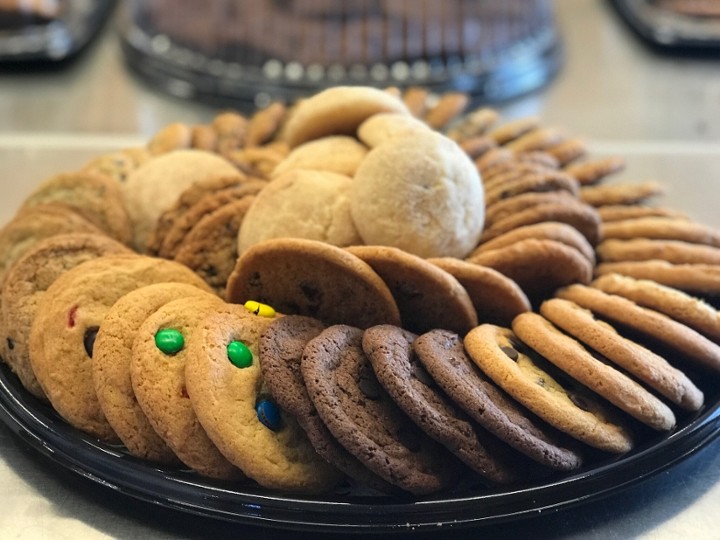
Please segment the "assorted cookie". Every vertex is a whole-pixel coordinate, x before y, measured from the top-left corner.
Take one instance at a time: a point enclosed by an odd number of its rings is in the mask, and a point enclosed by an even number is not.
[[[454,489],[492,489],[496,485],[522,485],[590,467],[670,433],[705,406],[710,382],[720,370],[720,323],[714,306],[720,293],[720,233],[676,211],[648,204],[663,191],[657,183],[618,180],[626,165],[622,157],[590,157],[585,142],[533,117],[502,122],[496,111],[483,107],[465,114],[469,97],[453,92],[437,96],[422,88],[394,89],[337,86],[291,105],[276,102],[249,115],[224,110],[205,124],[172,123],[156,133],[146,145],[102,155],[76,171],[54,175],[36,188],[1,232],[0,356],[25,389],[87,436],[122,446],[130,455],[173,470],[285,492],[423,496]]]

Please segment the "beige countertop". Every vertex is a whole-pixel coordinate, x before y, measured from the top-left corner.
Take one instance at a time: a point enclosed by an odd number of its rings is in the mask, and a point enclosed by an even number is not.
[[[544,122],[585,137],[593,154],[625,156],[628,166],[619,179],[659,181],[667,190],[660,202],[682,210],[703,223],[720,226],[720,61],[658,55],[636,40],[619,21],[607,3],[593,0],[558,0],[557,8],[566,54],[563,70],[547,88],[499,108],[506,118],[540,114]],[[108,27],[101,39],[66,69],[32,73],[0,72],[0,223],[8,220],[31,187],[55,172],[73,170],[101,152],[143,143],[159,128],[172,121],[205,122],[217,112],[214,108],[163,95],[128,73],[113,27]],[[300,536],[214,521],[164,509],[122,495],[102,485],[82,479],[38,455],[0,423],[0,538],[197,538],[201,537],[296,538]],[[621,492],[570,509],[543,512],[540,516],[451,536],[473,538],[584,538],[720,538],[720,441],[715,441],[683,462]]]

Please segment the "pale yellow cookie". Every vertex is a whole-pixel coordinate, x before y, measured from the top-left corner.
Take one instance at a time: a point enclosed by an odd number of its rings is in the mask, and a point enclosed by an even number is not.
[[[331,172],[307,170],[293,170],[281,175],[256,195],[255,201],[245,216],[238,234],[238,253],[243,253],[251,246],[269,238],[290,237],[318,240],[339,246],[347,246],[362,242],[351,217],[349,193],[353,182],[349,177]]]
[[[300,102],[292,111],[279,137],[293,147],[308,141],[329,135],[346,134],[354,134],[361,123],[372,115],[383,112],[395,112],[410,115],[409,111],[402,101],[389,93],[379,89],[359,86],[355,87],[340,86],[330,88]]]
[[[298,146],[276,165],[270,176],[275,178],[289,171],[302,169],[332,172],[352,177],[369,150],[366,146],[353,137],[340,135],[325,137],[311,141]]]
[[[462,258],[474,248],[482,232],[484,217],[484,190],[477,170],[471,161],[455,142],[440,134],[428,131],[387,141],[371,151],[356,172],[350,191],[352,216],[364,243],[393,246],[423,257],[453,256]]]
[[[213,177],[240,175],[237,169],[228,161],[213,153],[197,150],[176,150],[153,159],[132,172],[123,185],[123,193],[134,231],[133,245],[141,252],[145,250],[158,220],[162,213],[173,205],[182,192],[195,183]]]

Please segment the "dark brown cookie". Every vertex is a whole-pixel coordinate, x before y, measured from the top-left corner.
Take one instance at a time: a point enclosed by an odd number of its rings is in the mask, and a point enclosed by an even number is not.
[[[457,462],[448,453],[413,424],[392,400],[379,383],[362,348],[362,330],[344,325],[336,325],[328,328],[307,344],[301,365],[303,378],[309,394],[318,413],[335,438],[350,452],[374,472],[390,483],[414,494],[427,494],[452,486],[458,478]]]
[[[565,437],[520,405],[492,382],[477,368],[465,351],[462,340],[457,334],[443,330],[433,330],[418,337],[413,343],[413,349],[417,357],[436,383],[479,424],[518,451],[545,466],[564,471],[577,469],[582,463],[582,456],[568,442]]]
[[[301,361],[306,344],[325,329],[325,325],[316,319],[302,316],[288,315],[274,320],[262,331],[259,342],[259,360],[265,383],[279,406],[295,417],[318,454],[361,486],[367,486],[382,492],[391,492],[394,488],[379,476],[372,472],[335,440],[319,416],[306,390],[301,371]]]
[[[442,392],[413,353],[412,344],[417,336],[401,328],[388,325],[380,325],[366,330],[363,336],[362,345],[378,380],[393,400],[413,422],[432,438],[442,444],[472,469],[491,482],[505,484],[519,481],[525,474],[518,472],[521,462],[513,452],[496,438],[477,425]]]

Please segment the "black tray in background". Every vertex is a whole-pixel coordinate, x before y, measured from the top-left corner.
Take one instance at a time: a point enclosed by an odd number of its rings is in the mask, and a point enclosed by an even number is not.
[[[29,24],[17,29],[0,29],[0,67],[16,66],[25,63],[55,63],[64,61],[74,57],[82,50],[100,33],[115,7],[116,0],[64,0],[57,17],[49,22],[38,24]]]
[[[661,3],[651,0],[610,0],[610,4],[629,27],[633,31],[646,42],[659,50],[670,52],[710,54],[715,55],[720,59],[720,17],[705,17],[676,13],[663,7]]]
[[[238,485],[204,479],[189,471],[158,467],[128,455],[121,446],[107,445],[87,436],[68,425],[47,405],[26,392],[5,364],[0,364],[0,420],[38,452],[50,458],[60,466],[111,489],[150,503],[196,515],[233,522],[295,530],[311,530],[321,532],[402,532],[488,524],[518,520],[542,512],[586,503],[621,490],[682,460],[714,439],[720,432],[720,392],[716,380],[711,380],[712,388],[704,388],[707,404],[698,413],[681,417],[677,428],[669,434],[659,434],[645,441],[629,454],[595,464],[575,474],[534,485],[520,486],[491,491],[487,488],[464,488],[452,493],[421,499],[405,499],[337,493],[318,497],[289,496],[265,490],[255,485]]]

